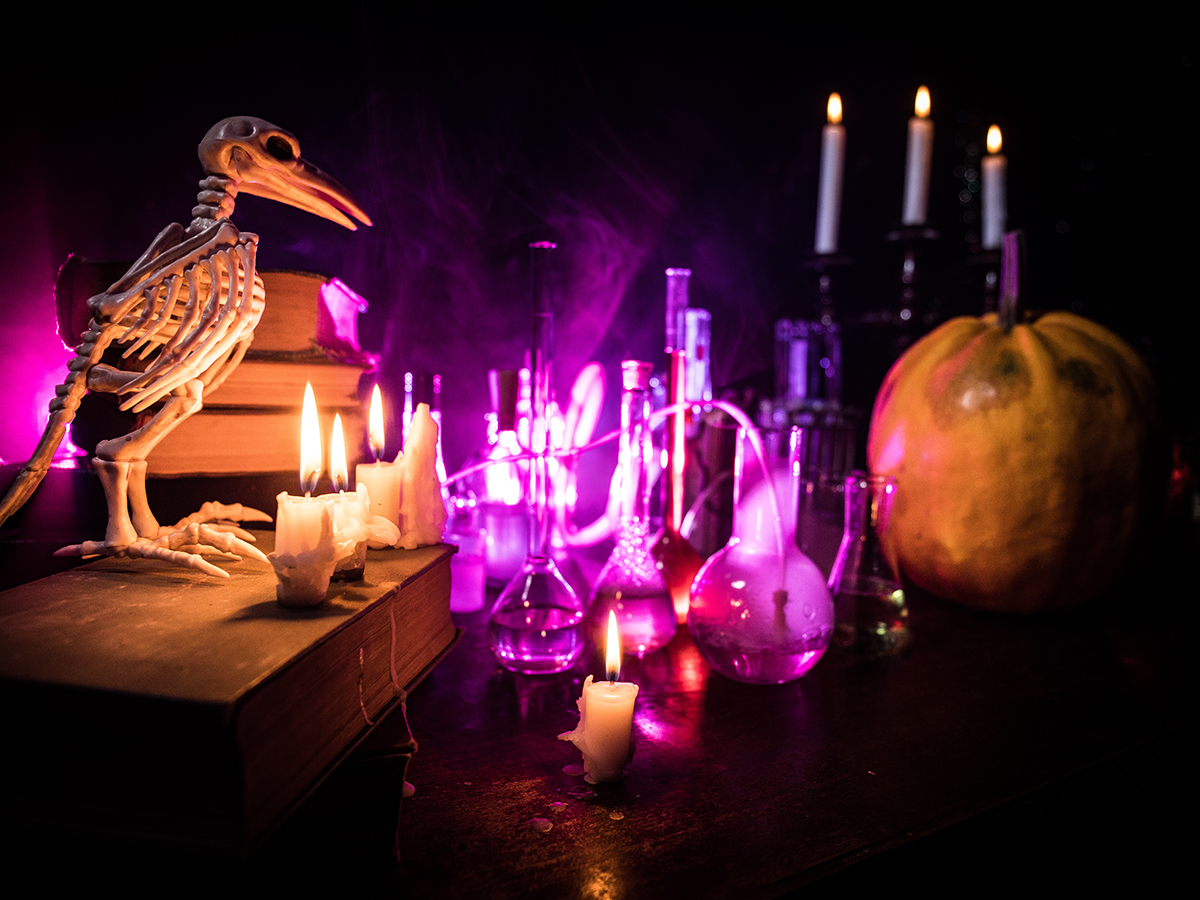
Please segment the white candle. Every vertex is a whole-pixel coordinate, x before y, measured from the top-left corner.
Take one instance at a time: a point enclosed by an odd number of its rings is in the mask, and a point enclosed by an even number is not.
[[[405,439],[402,463],[402,485],[400,511],[400,531],[399,546],[406,549],[433,544],[441,540],[447,516],[437,471],[438,428],[430,412],[428,404],[422,402],[414,409],[410,430]]]
[[[999,249],[1007,226],[1007,200],[1006,193],[1007,159],[1000,151],[1002,147],[1002,137],[999,127],[993,124],[989,129],[987,137],[987,154],[982,162],[982,247],[986,250]]]
[[[841,124],[842,110],[840,95],[835,92],[830,95],[827,107],[828,124],[823,127],[816,231],[815,250],[817,254],[829,254],[837,251],[842,195],[845,147],[845,130]]]
[[[356,467],[356,481],[366,486],[369,498],[369,509],[372,514],[386,519],[399,528],[403,469],[399,453],[392,463],[380,461],[370,464],[359,463]]]
[[[277,496],[276,549],[268,557],[278,577],[277,600],[284,606],[311,606],[323,602],[334,567],[336,552],[333,536],[332,512],[323,498],[309,496],[323,469],[315,400],[310,383],[305,392],[301,424],[301,455],[300,478],[306,493],[303,497],[282,493]]]
[[[369,495],[365,486],[363,495],[345,490],[348,478],[348,462],[346,457],[344,433],[340,414],[335,415],[330,445],[330,461],[331,475],[336,492],[320,496],[330,511],[334,541],[337,553],[334,577],[338,580],[357,580],[362,577],[365,567],[367,540],[372,537],[369,522],[372,517],[368,509]]]
[[[361,463],[356,466],[356,482],[366,485],[369,501],[369,510],[373,515],[383,517],[399,528],[403,469],[399,463],[400,454],[390,464],[380,459],[384,452],[385,442],[381,396],[378,385],[373,388],[369,417],[369,440],[376,462],[369,464]],[[382,545],[372,539],[371,546],[375,549],[380,549]]]
[[[927,222],[929,184],[934,130],[932,121],[928,118],[930,109],[930,98],[928,89],[922,85],[917,92],[915,104],[915,115],[909,119],[902,225],[923,225]]]
[[[582,695],[577,704],[580,711],[580,723],[574,731],[558,735],[560,740],[573,742],[583,754],[586,781],[593,784],[620,780],[633,755],[632,722],[635,701],[639,688],[634,684],[615,681],[619,673],[620,647],[615,612],[610,611],[606,652],[608,681],[595,684],[590,674],[584,682]]]
[[[313,551],[319,546],[323,525],[323,520],[329,513],[322,497],[300,497],[283,492],[277,496],[278,507],[276,525],[275,554],[296,557]]]

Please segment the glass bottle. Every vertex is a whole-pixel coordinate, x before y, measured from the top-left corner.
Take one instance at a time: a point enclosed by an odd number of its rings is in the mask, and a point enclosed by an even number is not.
[[[691,584],[703,560],[690,543],[680,534],[684,513],[687,410],[680,410],[668,416],[665,434],[667,463],[663,473],[664,491],[664,520],[663,529],[652,549],[654,557],[660,564],[671,593],[678,623],[686,621]],[[685,268],[670,268],[666,270],[667,281],[665,347],[668,360],[667,385],[667,402],[674,407],[688,399],[687,311],[690,270]]]
[[[549,553],[550,499],[548,414],[553,320],[548,254],[556,246],[549,242],[531,243],[531,273],[532,315],[530,453],[528,493],[530,531],[528,552],[522,567],[504,587],[491,610],[488,629],[489,644],[497,660],[508,669],[529,674],[561,672],[573,665],[583,651],[584,606],[558,569]]]
[[[893,655],[909,645],[908,614],[904,592],[897,578],[894,562],[886,557],[880,534],[886,529],[896,488],[895,480],[887,476],[871,475],[858,471],[846,478],[844,535],[827,585],[834,596],[836,618],[834,645],[875,657]]]
[[[604,647],[610,609],[616,614],[623,652],[641,657],[668,644],[676,631],[676,615],[671,593],[662,571],[652,553],[649,508],[650,481],[648,472],[653,448],[649,418],[651,403],[650,377],[653,366],[647,362],[626,359],[622,364],[621,430],[619,459],[620,523],[615,546],[597,578],[589,611],[589,631],[599,647]]]
[[[702,566],[693,584],[687,625],[701,653],[714,671],[738,681],[763,684],[784,683],[801,677],[817,663],[829,645],[834,623],[832,602],[820,570],[799,549],[795,541],[801,429],[793,428],[788,435],[786,463],[777,457],[772,458],[768,477],[764,476],[765,457],[756,431],[738,428],[735,461],[735,501],[733,533],[727,544]]]

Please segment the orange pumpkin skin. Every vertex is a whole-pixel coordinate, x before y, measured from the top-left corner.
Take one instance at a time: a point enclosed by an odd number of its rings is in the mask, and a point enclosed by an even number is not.
[[[885,543],[907,580],[932,594],[987,611],[1030,613],[1082,605],[1110,586],[1127,562],[1151,494],[1146,470],[1156,421],[1154,380],[1141,360],[1122,340],[1099,325],[1069,313],[1054,312],[1005,332],[992,316],[951,319],[912,346],[890,370],[874,404],[868,444],[870,470],[897,478],[897,493]]]

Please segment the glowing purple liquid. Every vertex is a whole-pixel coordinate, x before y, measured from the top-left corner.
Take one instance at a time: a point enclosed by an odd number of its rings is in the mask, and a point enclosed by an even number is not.
[[[753,648],[745,646],[737,637],[721,633],[721,629],[689,623],[689,628],[700,652],[713,670],[734,680],[759,684],[781,684],[797,679],[809,671],[820,659],[829,645],[832,629],[822,628],[800,638],[783,648]]]
[[[674,636],[677,620],[671,595],[663,581],[661,591],[650,587],[619,590],[601,584],[589,612],[593,639],[602,651],[606,645],[609,610],[615,611],[623,653],[640,658],[667,645]]]
[[[515,608],[493,613],[488,624],[489,645],[497,660],[508,669],[527,674],[543,674],[559,672],[569,668],[581,654],[584,645],[581,613],[555,608],[541,608],[525,609]]]

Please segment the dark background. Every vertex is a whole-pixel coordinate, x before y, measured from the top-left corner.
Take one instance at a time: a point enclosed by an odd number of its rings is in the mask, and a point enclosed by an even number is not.
[[[213,122],[235,113],[260,116],[297,134],[304,155],[352,189],[376,223],[356,233],[258,197],[239,198],[234,222],[260,235],[260,267],[308,269],[340,277],[371,302],[359,328],[364,347],[381,353],[385,386],[410,369],[442,373],[446,463],[453,469],[482,441],[488,367],[517,367],[528,342],[527,243],[545,237],[558,242],[556,385],[561,396],[581,364],[596,358],[609,370],[608,420],[615,418],[616,364],[627,355],[657,360],[662,348],[663,269],[678,264],[692,268],[692,304],[713,312],[715,387],[764,378],[771,365],[771,323],[798,311],[814,230],[820,130],[829,91],[842,93],[848,139],[842,244],[855,263],[857,303],[887,305],[885,234],[899,223],[906,124],[918,84],[931,88],[936,137],[929,218],[939,230],[951,308],[975,311],[976,296],[958,288],[976,229],[959,198],[968,146],[999,123],[1009,161],[1009,223],[1028,232],[1030,304],[1078,311],[1124,334],[1152,362],[1174,431],[1195,436],[1197,419],[1196,294],[1190,270],[1196,215],[1192,138],[1195,103],[1194,52],[1169,29],[1127,24],[1097,34],[1076,21],[1017,23],[997,36],[975,15],[898,25],[866,21],[850,26],[808,21],[793,10],[616,5],[596,14],[495,4],[484,10],[435,4],[376,4],[367,1],[312,11],[194,13],[188,25],[171,12],[50,17],[20,38],[46,50],[28,62],[8,64],[0,307],[7,319],[0,351],[15,394],[0,456],[23,460],[35,441],[20,428],[24,407],[41,410],[65,359],[53,338],[52,277],[67,254],[132,260],[168,221],[188,221],[200,172],[194,148]]]

